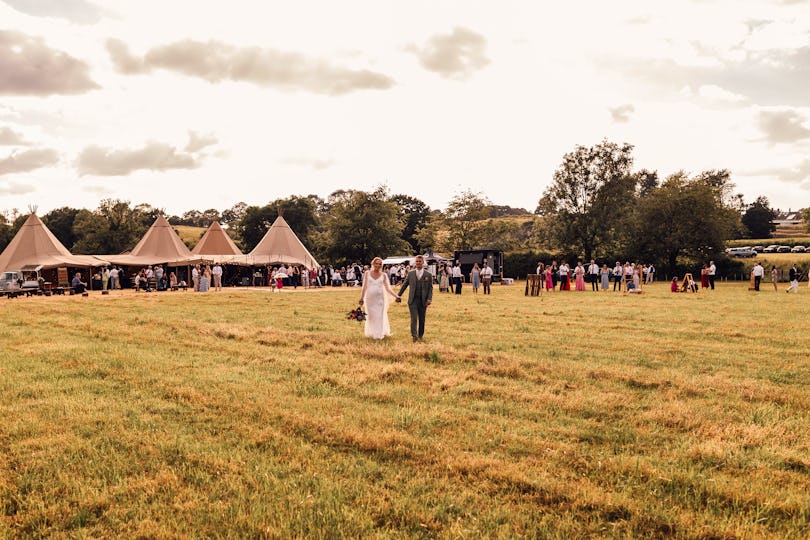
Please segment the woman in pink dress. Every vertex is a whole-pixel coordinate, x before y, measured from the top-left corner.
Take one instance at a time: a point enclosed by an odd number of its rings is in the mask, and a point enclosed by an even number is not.
[[[552,275],[552,267],[549,263],[545,270],[546,288],[547,291],[554,291],[554,287]]]
[[[578,261],[577,265],[574,271],[576,280],[575,285],[575,291],[586,291],[584,278],[585,270],[581,262],[582,261]]]

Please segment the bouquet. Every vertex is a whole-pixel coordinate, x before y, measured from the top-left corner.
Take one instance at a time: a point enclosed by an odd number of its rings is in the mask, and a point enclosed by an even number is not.
[[[350,311],[347,316],[347,319],[354,320],[359,321],[357,322],[365,321],[366,317],[366,313],[363,311],[361,306],[359,306],[355,309]]]

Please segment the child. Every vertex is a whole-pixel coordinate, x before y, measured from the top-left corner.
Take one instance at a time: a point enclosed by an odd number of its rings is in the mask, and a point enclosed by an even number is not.
[[[677,276],[672,278],[671,285],[671,292],[679,292],[678,277],[677,279]]]

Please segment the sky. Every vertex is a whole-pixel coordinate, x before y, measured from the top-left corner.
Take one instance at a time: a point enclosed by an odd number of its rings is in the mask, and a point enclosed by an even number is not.
[[[728,169],[746,203],[766,195],[774,209],[810,207],[810,0],[561,2],[449,0],[370,1],[180,0],[0,0],[0,211],[37,207],[40,216],[60,206],[95,209],[103,198],[149,204],[175,215],[189,210],[226,209],[241,201],[254,206],[290,196],[314,194],[324,198],[338,189],[372,190],[384,184],[392,194],[408,194],[439,210],[464,191],[479,192],[495,204],[534,210],[565,153],[606,140],[633,145],[634,169],[656,170],[661,178],[682,170],[694,174],[710,169]]]

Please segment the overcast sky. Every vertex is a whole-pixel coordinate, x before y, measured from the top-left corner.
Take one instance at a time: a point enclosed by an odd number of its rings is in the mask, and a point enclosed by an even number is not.
[[[60,206],[95,209],[103,197],[150,204],[177,215],[187,210],[225,209],[240,201],[259,206],[277,198],[314,193],[324,198],[337,189],[371,190],[384,183],[392,192],[412,195],[439,209],[462,190],[480,191],[494,203],[533,209],[566,152],[607,139],[634,145],[635,168],[657,170],[662,178],[681,169],[691,173],[726,167],[747,203],[764,194],[776,209],[810,206],[810,0],[638,2],[441,1],[371,1],[0,0],[0,211],[37,205],[41,215]]]

